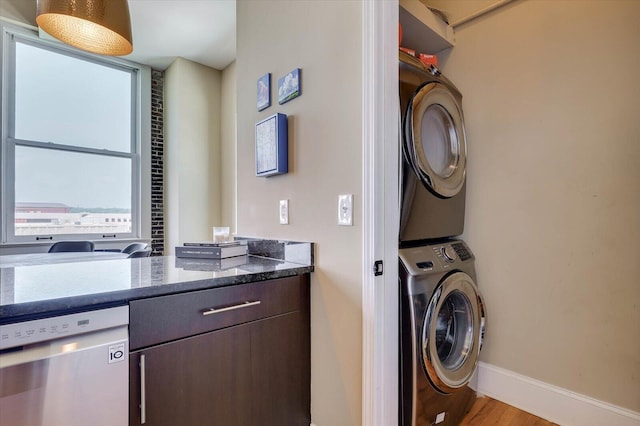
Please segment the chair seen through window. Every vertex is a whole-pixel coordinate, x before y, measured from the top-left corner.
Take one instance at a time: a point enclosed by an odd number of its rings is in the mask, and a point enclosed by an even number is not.
[[[121,250],[122,253],[130,254],[136,251],[144,250],[147,249],[147,243],[137,242],[128,245]]]
[[[94,251],[94,243],[90,241],[60,241],[53,244],[49,249],[48,253],[65,252],[90,252]]]
[[[144,250],[138,250],[131,253],[126,257],[128,258],[137,258],[150,257],[151,251],[151,249],[146,249]]]

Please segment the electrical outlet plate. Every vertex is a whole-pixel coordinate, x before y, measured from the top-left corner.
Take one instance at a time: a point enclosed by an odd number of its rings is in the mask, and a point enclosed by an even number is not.
[[[346,194],[338,196],[338,225],[345,226],[352,226],[353,222],[353,194]]]
[[[279,205],[279,223],[285,225],[289,224],[289,205],[288,200],[280,200]]]

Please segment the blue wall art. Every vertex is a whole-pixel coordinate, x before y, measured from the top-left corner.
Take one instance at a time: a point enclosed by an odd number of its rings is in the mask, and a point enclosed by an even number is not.
[[[297,68],[278,80],[278,100],[279,104],[283,104],[301,95],[300,74],[301,69]]]

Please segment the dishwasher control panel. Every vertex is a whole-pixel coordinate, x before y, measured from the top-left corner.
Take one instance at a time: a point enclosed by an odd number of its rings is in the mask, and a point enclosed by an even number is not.
[[[4,325],[0,326],[0,350],[23,346],[64,337],[71,336],[128,324],[129,320],[129,306],[123,306],[114,308],[104,309],[47,318]]]

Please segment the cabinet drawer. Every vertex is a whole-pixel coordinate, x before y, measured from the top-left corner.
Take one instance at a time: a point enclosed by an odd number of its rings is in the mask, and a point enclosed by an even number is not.
[[[130,302],[130,348],[133,350],[189,336],[301,309],[302,284],[306,281],[300,277],[293,277],[177,294],[133,301]]]

